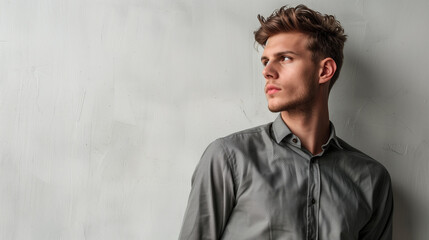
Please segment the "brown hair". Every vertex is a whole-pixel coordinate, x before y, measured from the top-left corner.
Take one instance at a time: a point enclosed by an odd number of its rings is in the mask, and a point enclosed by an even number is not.
[[[257,42],[264,48],[268,38],[279,33],[297,31],[308,35],[308,48],[313,54],[313,61],[318,61],[324,58],[331,57],[335,62],[337,66],[337,70],[332,78],[330,82],[329,89],[331,89],[333,85],[338,78],[342,66],[343,58],[343,51],[344,43],[347,38],[339,21],[337,21],[333,15],[323,15],[319,12],[310,9],[304,5],[298,5],[296,8],[284,6],[274,12],[266,19],[260,15],[257,17],[261,25],[259,29],[254,32],[256,42]]]

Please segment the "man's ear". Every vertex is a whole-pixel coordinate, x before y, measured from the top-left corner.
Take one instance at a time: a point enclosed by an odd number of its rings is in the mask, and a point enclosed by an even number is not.
[[[332,78],[336,71],[337,67],[336,63],[335,62],[332,58],[324,58],[320,63],[319,80],[319,84],[322,84],[326,83]]]

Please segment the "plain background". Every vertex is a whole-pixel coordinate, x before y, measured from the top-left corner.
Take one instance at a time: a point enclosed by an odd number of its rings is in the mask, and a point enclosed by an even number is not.
[[[277,115],[268,112],[263,91],[264,82],[260,60],[262,49],[256,50],[252,33],[258,27],[257,14],[268,15],[275,9],[287,3],[294,6],[301,2],[321,12],[335,15],[342,23],[349,37],[345,47],[345,61],[341,75],[330,96],[331,117],[339,136],[385,165],[392,177],[395,201],[394,224],[394,239],[424,240],[429,237],[429,128],[428,75],[429,1],[373,0],[283,1],[169,0],[0,0],[0,239],[139,239],[156,240],[177,239],[186,205],[193,171],[203,151],[211,141],[237,131],[273,121]]]

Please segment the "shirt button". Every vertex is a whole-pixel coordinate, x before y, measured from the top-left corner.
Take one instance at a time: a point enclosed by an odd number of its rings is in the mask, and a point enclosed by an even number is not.
[[[297,143],[298,142],[296,138],[293,138],[292,141],[293,143]]]

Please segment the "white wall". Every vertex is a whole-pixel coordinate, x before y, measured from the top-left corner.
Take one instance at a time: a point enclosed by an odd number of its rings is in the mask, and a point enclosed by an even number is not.
[[[0,137],[0,239],[143,239],[160,240],[177,239],[190,188],[190,179],[195,166],[208,143],[217,138],[236,131],[272,121],[276,116],[267,110],[263,92],[264,81],[258,52],[254,48],[253,32],[258,26],[256,14],[268,15],[285,1],[168,0],[0,0]],[[392,174],[395,198],[394,239],[427,239],[429,218],[429,143],[428,46],[429,1],[417,0],[410,2],[397,0],[329,1],[302,1],[309,6],[324,13],[333,13],[341,21],[349,37],[345,49],[345,62],[342,74],[331,95],[330,104],[331,116],[339,135],[355,146],[382,162]]]

